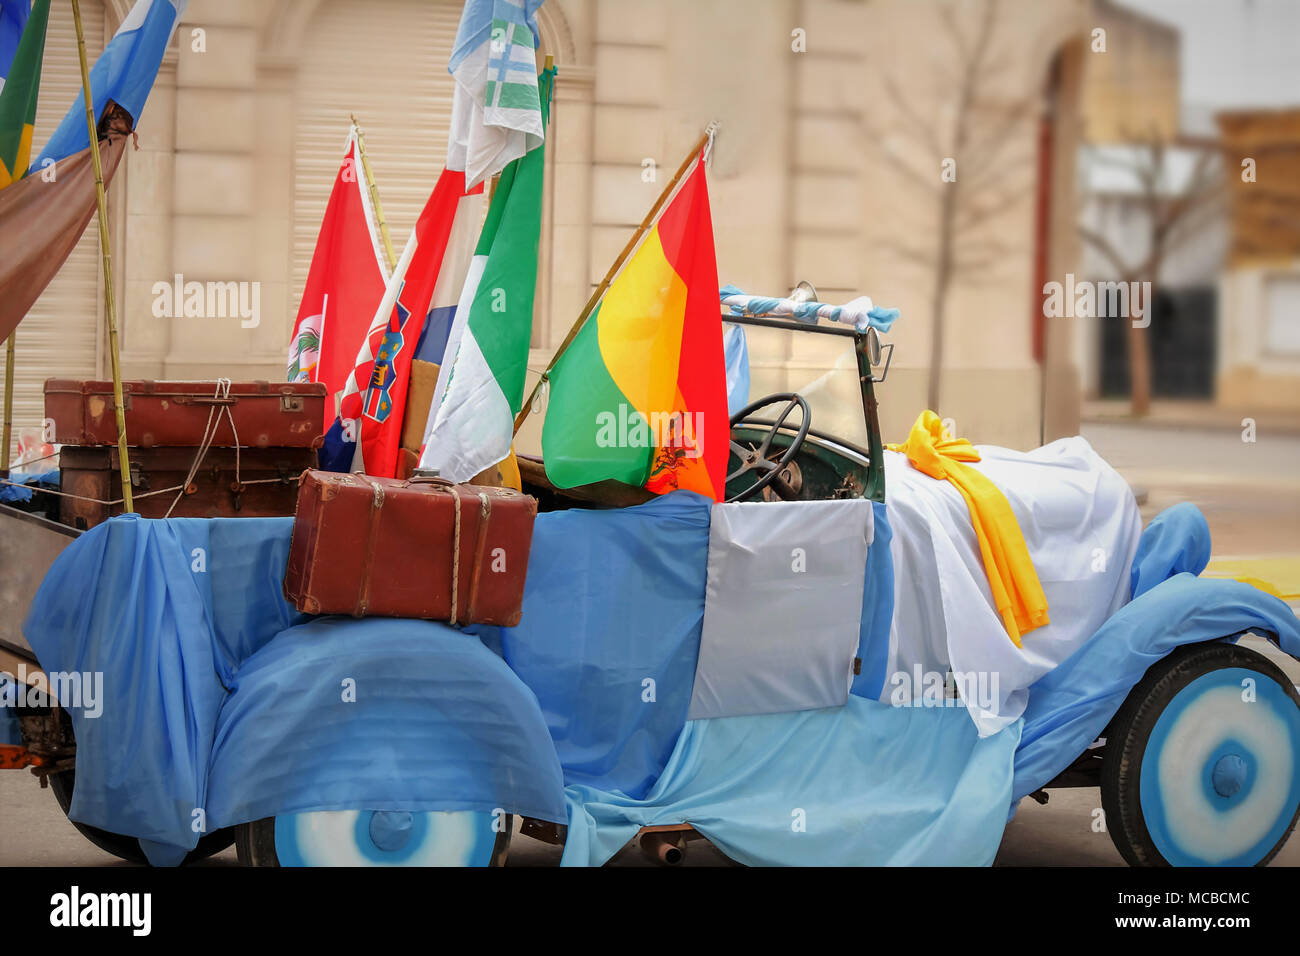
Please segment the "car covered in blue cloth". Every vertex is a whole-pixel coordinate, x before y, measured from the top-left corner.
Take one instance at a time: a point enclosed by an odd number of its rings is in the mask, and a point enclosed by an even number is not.
[[[989,865],[1019,800],[1054,787],[1100,786],[1108,832],[1132,865],[1261,865],[1277,854],[1300,814],[1300,695],[1275,664],[1236,641],[1251,632],[1300,657],[1300,625],[1286,604],[1243,583],[1198,578],[1209,557],[1208,526],[1194,506],[1178,505],[1142,527],[1128,486],[1079,438],[1023,454],[981,446],[977,467],[1007,495],[1052,607],[1052,623],[1015,644],[1001,627],[964,501],[952,485],[923,475],[881,439],[874,387],[888,370],[876,333],[807,325],[802,331],[842,335],[861,396],[862,434],[850,439],[813,427],[815,398],[796,390],[742,403],[733,417],[726,502],[680,491],[654,498],[629,488],[556,489],[536,462],[521,463],[526,486],[540,500],[519,626],[504,628],[378,618],[308,617],[281,594],[291,519],[113,519],[79,536],[17,511],[0,515],[43,573],[18,639],[7,632],[0,647],[7,699],[0,755],[47,778],[70,819],[97,844],[125,858],[174,865],[237,843],[240,860],[255,865],[492,865],[504,862],[513,832],[564,844],[564,865],[600,865],[639,834],[644,850],[663,862],[679,861],[689,839],[704,838],[741,864]],[[727,317],[740,325],[800,328],[763,317]],[[100,683],[97,701],[71,692]]]

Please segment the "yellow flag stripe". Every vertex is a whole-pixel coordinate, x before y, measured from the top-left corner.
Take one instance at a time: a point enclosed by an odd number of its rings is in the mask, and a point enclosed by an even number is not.
[[[675,406],[677,379],[687,292],[687,286],[667,260],[656,226],[606,293],[597,316],[599,349],[610,377],[632,406],[648,419],[653,413],[669,413]]]

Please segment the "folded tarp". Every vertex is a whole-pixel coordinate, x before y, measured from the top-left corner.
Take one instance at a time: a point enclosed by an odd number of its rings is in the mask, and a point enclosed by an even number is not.
[[[689,822],[732,859],[748,865],[989,865],[1001,841],[1020,726],[1018,721],[982,740],[962,708],[899,708],[853,696],[844,707],[779,714],[699,720],[688,723],[668,766],[644,800],[580,785],[568,787],[569,827],[562,863],[571,866],[603,864],[643,826]]]

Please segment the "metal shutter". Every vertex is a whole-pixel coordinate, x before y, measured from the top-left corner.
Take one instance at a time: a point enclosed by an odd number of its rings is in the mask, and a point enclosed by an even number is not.
[[[463,4],[422,0],[327,0],[318,10],[305,35],[300,61],[295,138],[295,183],[292,263],[293,313],[297,311],[327,200],[342,158],[351,113],[355,114],[365,136],[367,153],[395,251],[399,254],[443,167],[454,84],[446,68]]]
[[[48,377],[95,378],[101,375],[102,292],[97,222],[93,217],[86,231],[48,287],[16,330],[13,456],[21,427],[39,426],[43,417],[43,383]],[[38,154],[82,88],[75,30],[70,3],[52,3],[50,10],[39,94],[33,153]],[[105,45],[104,7],[101,0],[85,0],[81,5],[88,60],[92,64]],[[3,378],[3,364],[0,360],[0,382]]]

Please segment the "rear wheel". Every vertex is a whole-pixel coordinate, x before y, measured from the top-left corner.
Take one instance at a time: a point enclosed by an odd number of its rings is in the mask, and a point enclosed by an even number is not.
[[[101,849],[126,861],[143,865],[149,864],[136,838],[115,833],[69,819],[70,823],[90,842]],[[201,837],[195,849],[185,857],[184,864],[196,862],[226,849],[234,842],[235,835],[232,829],[223,829]],[[50,787],[65,816],[69,812],[75,786],[75,770],[67,770],[50,776]]]
[[[1120,854],[1134,866],[1266,865],[1286,842],[1300,814],[1300,693],[1277,665],[1252,650],[1222,641],[1182,647],[1152,666],[1128,696],[1109,728],[1102,770],[1101,793],[1107,828]]]
[[[349,811],[321,811],[268,817],[237,827],[236,847],[241,864],[252,866],[434,866],[479,867],[504,865],[513,829],[512,816],[468,811],[434,812],[353,810]]]

